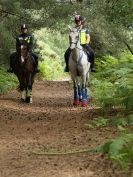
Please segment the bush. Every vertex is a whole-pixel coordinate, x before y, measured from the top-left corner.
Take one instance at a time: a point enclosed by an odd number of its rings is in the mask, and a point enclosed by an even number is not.
[[[16,77],[14,75],[10,74],[10,75],[5,72],[1,67],[0,70],[0,94],[1,94],[5,93],[11,89],[15,88],[18,82]]]
[[[65,36],[62,35],[58,32],[48,30],[48,29],[43,28],[39,30],[34,32],[34,35],[36,39],[37,37],[36,45],[37,43],[37,47],[36,51],[39,53],[40,59],[39,65],[41,72],[41,76],[42,74],[43,78],[48,80],[61,78],[64,77],[64,51],[65,53],[64,48],[67,48],[67,41],[65,40]]]
[[[95,74],[95,78],[93,77],[92,76],[91,82],[94,90],[93,95],[96,99],[97,103],[102,107],[107,109],[108,108],[118,107],[123,108],[126,110],[128,110],[132,109],[133,105],[133,79],[132,75],[133,67],[133,55],[127,52],[121,54],[121,55],[118,59],[111,57],[107,57],[109,56],[104,57],[100,60],[97,61],[97,66],[99,70],[97,74]]]

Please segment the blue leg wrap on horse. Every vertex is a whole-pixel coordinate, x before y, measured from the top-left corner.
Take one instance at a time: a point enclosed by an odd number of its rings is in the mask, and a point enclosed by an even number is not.
[[[87,93],[87,89],[85,89],[86,94],[86,98],[88,98],[89,95]]]
[[[78,85],[78,91],[79,99],[82,100],[82,93],[80,85]]]
[[[78,100],[79,99],[78,88],[76,86],[74,89],[74,99]]]
[[[87,100],[87,93],[86,95],[87,91],[86,89],[82,89],[82,100]]]

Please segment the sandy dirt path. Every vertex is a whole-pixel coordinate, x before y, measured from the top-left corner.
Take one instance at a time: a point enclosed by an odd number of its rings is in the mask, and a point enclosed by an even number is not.
[[[106,140],[115,136],[116,130],[110,127],[90,129],[85,126],[91,120],[95,117],[95,110],[90,105],[86,108],[75,108],[72,104],[72,85],[66,81],[56,82],[58,81],[36,81],[33,90],[33,104],[23,104],[19,102],[19,93],[15,90],[12,91],[5,95],[0,95],[0,177],[126,177],[123,173],[117,170],[115,170],[107,159],[99,154],[93,153],[82,153],[52,156],[48,155],[37,155],[32,152],[35,151],[44,149],[46,151],[62,151],[64,152],[72,150],[73,151],[83,149],[96,147],[96,146],[105,142]]]

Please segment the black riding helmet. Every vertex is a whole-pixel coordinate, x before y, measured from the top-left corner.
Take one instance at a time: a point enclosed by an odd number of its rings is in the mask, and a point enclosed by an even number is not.
[[[26,24],[22,24],[21,26],[21,30],[24,29],[28,29],[27,25]]]

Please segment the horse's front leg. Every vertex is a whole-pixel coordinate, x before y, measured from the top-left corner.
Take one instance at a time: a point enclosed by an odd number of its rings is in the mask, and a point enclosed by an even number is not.
[[[26,102],[28,103],[32,103],[33,102],[32,97],[32,90],[31,89],[27,89],[26,94]]]
[[[86,89],[86,94],[88,100],[89,98],[88,88],[89,80],[89,74],[90,76],[89,70],[86,76],[86,87],[85,85]]]
[[[26,100],[26,90],[25,89],[21,91],[21,102],[25,102]]]
[[[74,106],[78,106],[80,104],[79,100],[78,87],[77,83],[75,79],[72,79],[74,84],[74,88],[73,86],[74,92],[74,100],[73,104]]]
[[[78,89],[79,101],[82,101],[82,92],[80,82],[78,82]]]
[[[27,79],[27,83],[26,96],[26,102],[28,103],[32,103],[32,89],[33,79],[31,73]]]
[[[26,93],[24,80],[22,76],[21,75],[17,75],[19,81],[19,85],[18,90],[20,90],[21,94],[21,102],[25,102],[26,98]]]

